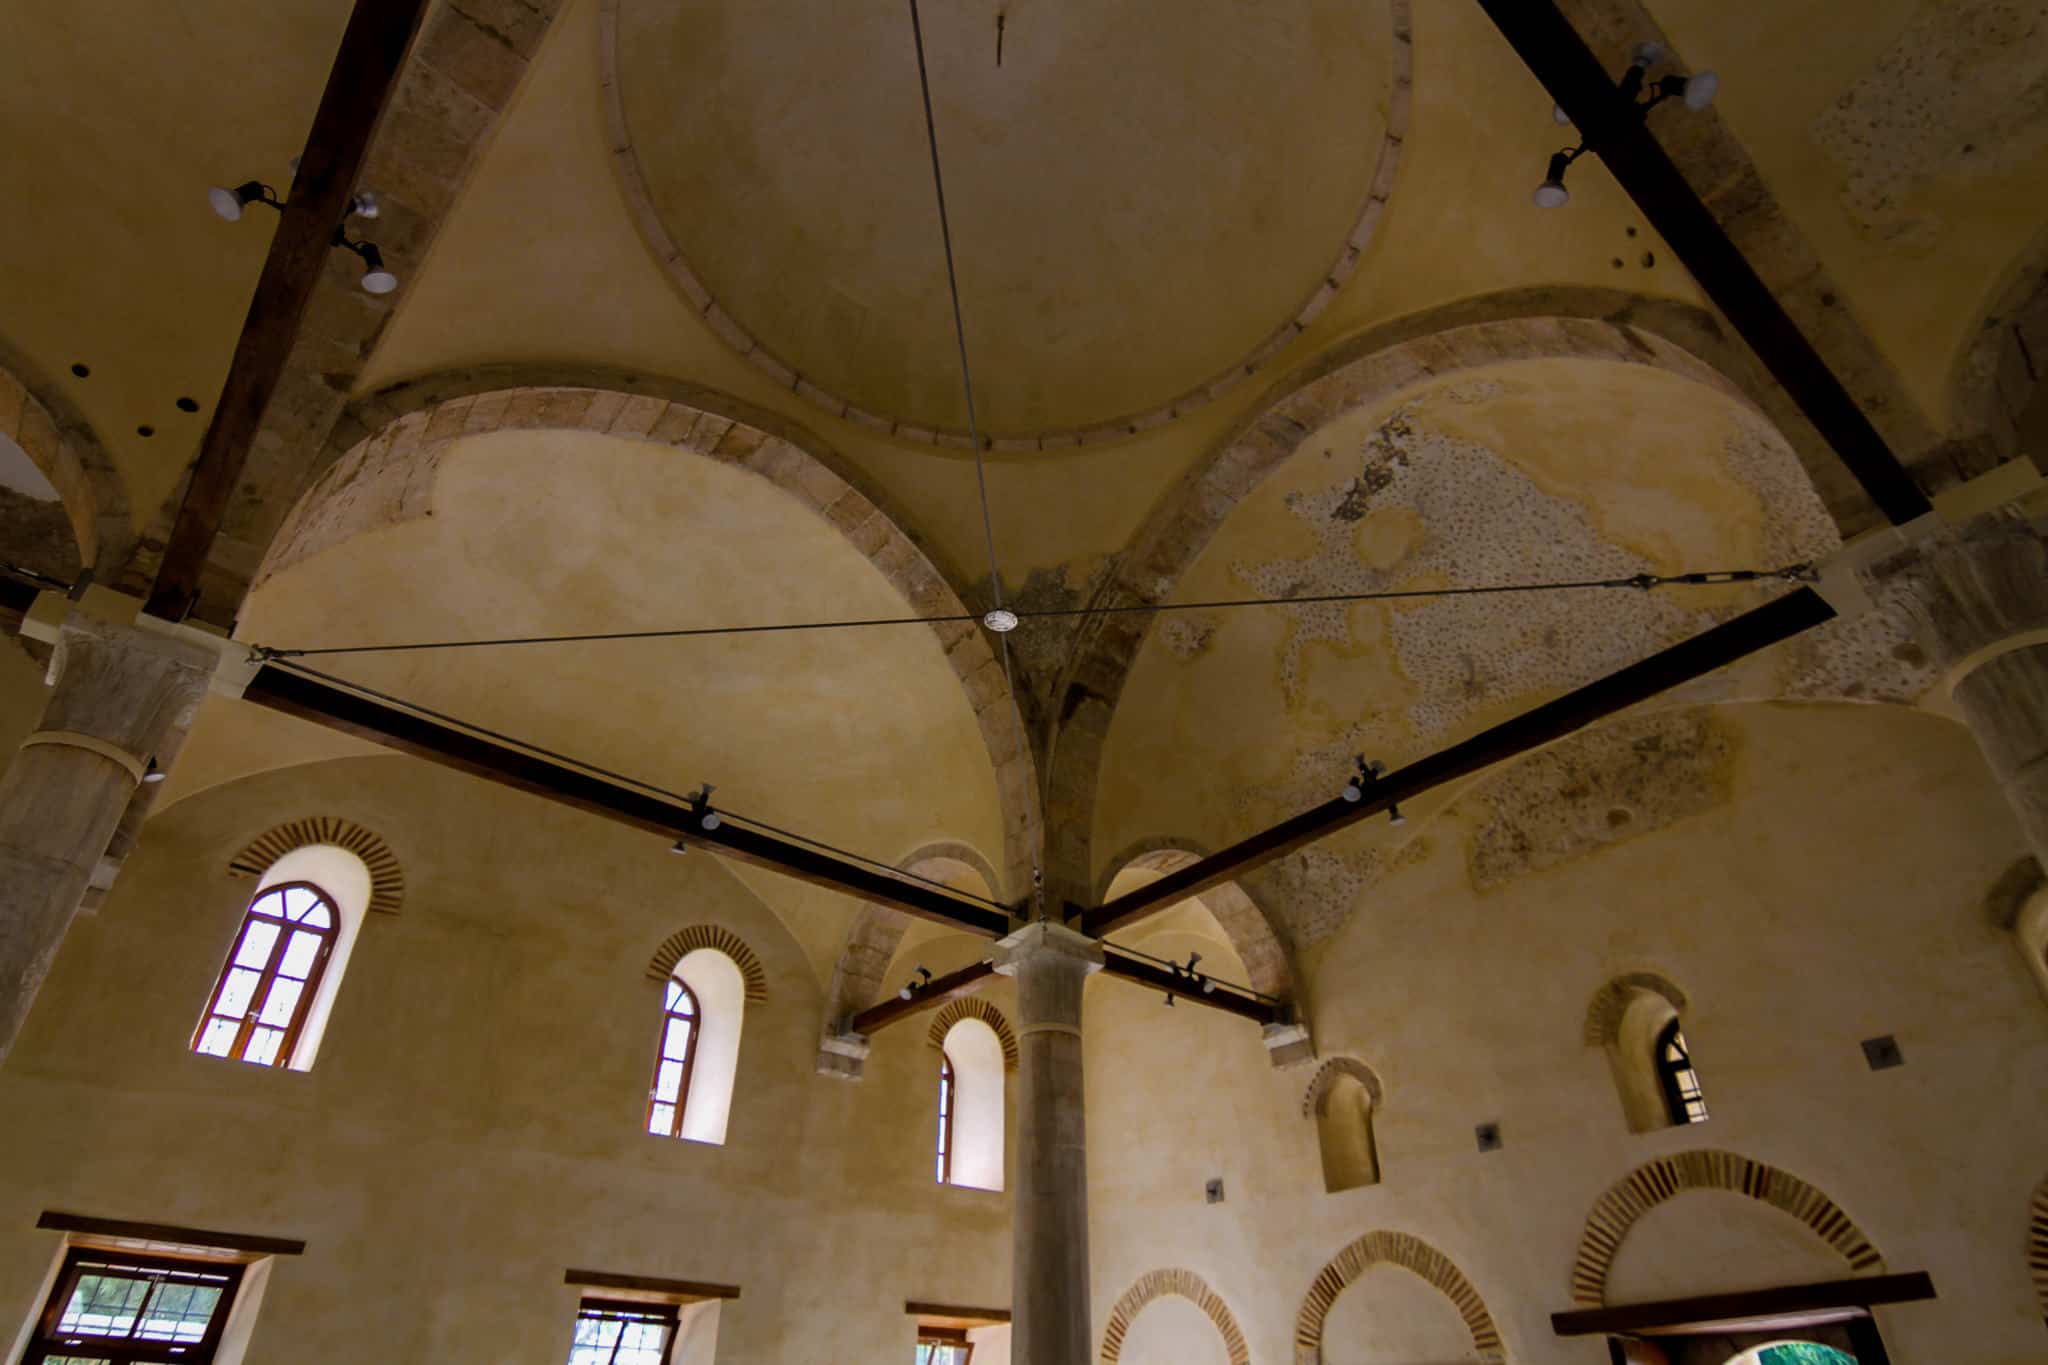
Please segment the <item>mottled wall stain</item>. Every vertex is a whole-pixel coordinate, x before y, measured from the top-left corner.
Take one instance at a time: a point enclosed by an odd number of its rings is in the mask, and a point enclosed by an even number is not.
[[[1701,708],[1681,712],[1631,716],[1571,738],[1522,761],[1469,794],[1460,805],[1477,819],[1469,847],[1470,876],[1475,890],[1495,889],[1528,872],[1541,870],[1651,832],[1730,800],[1738,730],[1716,710]]]
[[[1951,177],[1970,180],[2017,170],[2048,147],[2048,4],[2040,0],[1947,0],[1926,5],[1871,68],[1818,117],[1811,132],[1817,143],[1848,173],[1841,201],[1858,226],[1880,238],[1913,246],[1931,246],[1946,226],[1936,196],[1924,193],[1937,182]]]
[[[1418,836],[1392,848],[1349,848],[1327,841],[1304,849],[1245,879],[1248,887],[1280,922],[1293,942],[1304,948],[1311,948],[1335,934],[1356,910],[1366,889],[1402,868],[1419,865],[1428,859],[1433,847],[1428,837]]]

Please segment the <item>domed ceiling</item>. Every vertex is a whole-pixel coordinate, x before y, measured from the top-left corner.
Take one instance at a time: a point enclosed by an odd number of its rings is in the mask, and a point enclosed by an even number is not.
[[[983,435],[1031,442],[1117,434],[1216,396],[1298,331],[1350,272],[1378,217],[1398,145],[1399,0],[1183,0],[1168,16],[1157,8],[1058,0],[926,0],[924,40]],[[966,430],[966,417],[907,5],[818,6],[797,0],[714,5],[608,0],[604,53],[625,187],[655,252],[729,343],[827,411],[924,440]]]

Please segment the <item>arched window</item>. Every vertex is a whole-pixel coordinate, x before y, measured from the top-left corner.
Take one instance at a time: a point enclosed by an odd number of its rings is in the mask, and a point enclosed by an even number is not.
[[[951,1026],[942,1039],[941,1052],[938,1182],[990,1191],[1004,1188],[1005,1064],[1002,1042],[993,1028],[980,1018],[963,1018]]]
[[[1703,1122],[1709,1117],[1697,1075],[1694,1070],[1678,1019],[1674,1016],[1658,1035],[1655,1047],[1655,1065],[1664,1096],[1671,1124],[1675,1126]]]
[[[951,1157],[954,1140],[954,1121],[955,1075],[950,1058],[942,1050],[939,1095],[935,1177],[937,1183],[949,1183],[951,1174]]]
[[[647,1121],[649,1133],[671,1137],[680,1136],[697,1040],[698,1005],[694,996],[680,979],[672,978],[665,984],[665,1009],[653,1086],[650,1090]]]
[[[646,1117],[646,1130],[653,1134],[719,1145],[725,1141],[736,1071],[746,987],[742,971],[732,959],[718,949],[702,948],[683,955],[664,984],[664,1001]]]
[[[1351,1074],[1336,1075],[1316,1103],[1316,1120],[1326,1191],[1332,1193],[1379,1183],[1380,1176],[1377,1153],[1372,1128],[1374,1099],[1363,1080]]]
[[[356,855],[332,845],[307,845],[282,856],[266,870],[240,924],[190,1044],[198,1054],[266,1066],[308,1070],[313,1063],[371,894],[371,872]]]

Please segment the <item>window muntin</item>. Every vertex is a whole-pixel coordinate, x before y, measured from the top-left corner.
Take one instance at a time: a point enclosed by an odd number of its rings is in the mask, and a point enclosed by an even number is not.
[[[191,1044],[201,1054],[274,1067],[289,1065],[340,928],[340,913],[329,895],[312,883],[292,882],[266,888],[252,901]]]
[[[954,1117],[956,1094],[956,1075],[950,1058],[942,1049],[941,1054],[935,1172],[936,1183],[949,1183],[951,1176],[951,1168],[954,1145]]]
[[[25,1365],[176,1365],[213,1360],[243,1270],[242,1266],[108,1253],[78,1247],[68,1254],[23,1360]]]
[[[679,1310],[672,1305],[585,1299],[579,1309],[568,1365],[668,1365],[679,1322]]]
[[[671,977],[666,984],[664,1010],[653,1083],[650,1089],[646,1125],[648,1133],[669,1137],[681,1136],[698,1042],[700,1013],[695,995],[680,979]]]
[[[974,1348],[964,1329],[932,1327],[920,1327],[915,1350],[914,1365],[970,1365]]]
[[[1677,1019],[1673,1019],[1658,1036],[1654,1057],[1672,1124],[1680,1125],[1704,1122],[1709,1117],[1698,1075],[1691,1063],[1688,1049]]]

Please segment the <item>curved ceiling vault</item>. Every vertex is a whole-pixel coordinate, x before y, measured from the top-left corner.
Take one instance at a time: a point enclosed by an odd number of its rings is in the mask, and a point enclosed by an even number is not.
[[[240,636],[256,643],[293,647],[906,615],[904,596],[842,532],[801,501],[742,467],[644,441],[581,431],[515,429],[456,438],[438,455],[423,502],[380,528],[360,530],[265,578],[247,602]],[[306,662],[405,698],[676,790],[716,782],[719,803],[887,861],[942,838],[1000,851],[1005,829],[993,766],[968,696],[932,630],[909,628],[350,656]],[[786,918],[823,982],[843,942],[850,904],[833,894],[746,868],[736,872]]]

